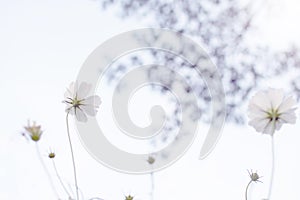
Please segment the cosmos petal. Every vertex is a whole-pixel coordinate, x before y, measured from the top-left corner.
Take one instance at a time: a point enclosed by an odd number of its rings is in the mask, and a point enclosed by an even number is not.
[[[87,96],[90,91],[91,87],[91,84],[85,83],[87,82],[82,82],[79,87],[77,93],[77,98],[81,100],[82,99],[83,99]]]
[[[268,98],[270,101],[271,106],[273,109],[277,109],[280,105],[282,102],[284,97],[284,93],[282,89],[272,89],[272,88],[267,91]]]
[[[66,93],[65,91],[64,96],[65,100],[68,100],[68,98],[73,98],[73,94],[67,87]]]
[[[89,96],[89,97],[85,99],[83,103],[85,104],[92,105],[95,107],[99,107],[100,103],[101,105],[101,100],[99,96],[95,95],[93,96]]]
[[[80,109],[75,109],[75,115],[77,120],[81,122],[87,122],[87,117],[85,113]]]
[[[265,128],[268,124],[270,120],[265,118],[256,118],[254,119],[250,121],[249,120],[249,125],[253,126],[256,130],[256,131],[261,132],[263,132]]]
[[[258,106],[254,104],[249,104],[248,111],[248,115],[250,119],[258,117],[263,117],[263,116],[267,117],[267,115],[266,111],[261,108]]]
[[[280,130],[280,129],[282,126],[284,122],[280,119],[277,121],[276,120],[275,126],[275,130]]]
[[[283,102],[282,102],[278,108],[279,113],[286,112],[287,110],[291,110],[290,109],[295,107],[296,105],[296,101],[293,97],[292,99],[292,96],[287,97]]]
[[[270,101],[269,101],[267,96],[265,92],[259,91],[261,92],[259,92],[254,96],[253,97],[250,102],[250,105],[255,105],[263,110],[269,109],[270,105]]]
[[[295,124],[296,122],[296,116],[295,112],[284,112],[286,113],[282,113],[280,116],[280,119],[284,121],[286,123]]]
[[[263,133],[271,135],[273,135],[275,131],[275,128],[276,126],[274,121],[269,121],[269,122],[265,128],[264,127]]]
[[[87,115],[92,116],[96,116],[97,112],[97,109],[92,105],[82,105],[81,108]]]

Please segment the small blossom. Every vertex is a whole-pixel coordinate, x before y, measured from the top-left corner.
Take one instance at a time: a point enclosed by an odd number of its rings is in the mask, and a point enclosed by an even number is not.
[[[86,122],[87,120],[87,115],[92,116],[96,116],[98,107],[101,103],[101,101],[100,97],[96,95],[92,96],[88,96],[89,91],[90,93],[91,85],[86,83],[87,82],[82,82],[79,86],[77,82],[72,82],[69,87],[65,93],[65,100],[62,102],[66,103],[66,112],[76,116],[77,120],[82,122]]]
[[[259,179],[262,177],[260,176],[259,176],[257,172],[253,172],[252,169],[250,172],[248,169],[248,173],[250,177],[253,182],[261,182]]]
[[[36,122],[33,122],[32,126],[30,123],[30,121],[28,121],[28,125],[24,127],[27,133],[33,141],[37,142],[38,141],[39,141],[43,132],[41,129],[41,126],[40,125],[36,125]]]
[[[49,158],[51,159],[55,158],[56,154],[54,152],[50,152],[48,155]]]
[[[150,165],[154,163],[155,162],[155,158],[151,156],[149,156],[147,160],[147,161]]]
[[[125,195],[125,200],[133,200],[134,197],[130,195],[126,196]]]
[[[248,112],[248,115],[250,119],[249,124],[255,128],[257,132],[273,135],[277,129],[278,131],[284,123],[288,123],[293,124],[296,122],[296,116],[295,111],[296,101],[290,96],[288,97],[284,96],[283,90],[275,89],[270,89],[266,91],[261,91],[256,94],[250,101]]]

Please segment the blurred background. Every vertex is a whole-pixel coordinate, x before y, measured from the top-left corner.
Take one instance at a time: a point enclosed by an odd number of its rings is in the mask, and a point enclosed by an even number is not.
[[[215,149],[205,160],[198,160],[199,152],[208,128],[210,117],[209,107],[210,103],[209,92],[204,83],[192,74],[192,67],[171,56],[151,51],[129,56],[115,63],[107,75],[107,82],[99,87],[97,92],[105,102],[119,77],[134,65],[146,64],[150,61],[158,61],[162,64],[174,66],[176,70],[185,70],[186,77],[190,78],[191,87],[199,97],[199,109],[196,113],[194,120],[199,120],[199,133],[190,149],[182,158],[169,168],[154,174],[154,186],[153,200],[206,199],[210,200],[225,199],[243,199],[246,185],[249,180],[247,169],[257,170],[263,183],[253,184],[250,189],[251,199],[261,199],[267,196],[271,164],[270,137],[256,132],[253,128],[248,126],[246,117],[248,101],[256,91],[270,87],[281,88],[299,100],[300,94],[300,48],[299,10],[300,4],[297,0],[268,0],[264,1],[230,0],[111,0],[48,0],[12,0],[8,1],[0,0],[0,80],[1,92],[0,175],[0,200],[24,199],[37,200],[41,199],[50,200],[56,199],[36,154],[35,144],[21,136],[28,119],[37,121],[44,131],[40,144],[42,154],[52,177],[56,178],[51,162],[46,158],[50,147],[56,154],[55,163],[65,183],[74,190],[71,160],[67,139],[64,107],[62,103],[64,91],[71,81],[75,80],[82,64],[91,52],[100,44],[113,36],[123,32],[139,28],[152,27],[166,28],[178,31],[195,40],[206,50],[222,75],[226,95],[227,119],[222,136]],[[136,200],[152,199],[150,175],[130,175],[117,172],[103,166],[91,157],[81,144],[74,126],[71,121],[71,133],[74,145],[77,164],[79,186],[85,199],[100,197],[106,200],[124,199],[125,195],[131,194]],[[276,168],[273,193],[273,200],[300,200],[300,192],[298,188],[300,161],[299,153],[300,147],[299,123],[292,126],[286,125],[275,135],[276,151]],[[149,123],[148,114],[152,105],[159,102],[168,107],[168,97],[164,88],[147,88],[149,89],[136,95],[128,109],[133,121],[141,125]],[[178,125],[174,120],[170,119],[164,136],[158,141],[152,141],[146,144],[120,138],[113,123],[106,123],[107,131],[106,136],[114,143],[131,152],[150,151],[175,139],[173,132]],[[98,115],[99,124],[112,114],[110,108],[100,107]],[[174,83],[171,75],[166,75],[160,78],[171,89]],[[159,75],[159,71],[153,70],[148,75]],[[57,191],[64,194],[56,180]],[[62,199],[67,199],[66,195],[61,195]]]

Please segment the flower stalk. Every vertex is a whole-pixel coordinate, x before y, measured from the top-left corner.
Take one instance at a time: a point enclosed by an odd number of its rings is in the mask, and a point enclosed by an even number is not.
[[[150,173],[151,183],[151,200],[154,200],[154,185],[155,187],[154,182],[154,173],[152,172]]]
[[[71,195],[64,184],[61,177],[58,172],[54,159],[52,159],[52,162],[54,170],[59,181],[63,189],[68,196],[69,199],[71,199]]]
[[[154,179],[154,174],[153,170],[150,174],[151,188],[150,194],[151,196],[151,200],[155,199],[154,198],[154,192],[155,188]],[[153,165],[155,162],[155,158],[151,156],[149,156],[147,160],[148,164],[151,165],[152,171],[153,169]]]
[[[268,199],[269,200],[271,199],[271,197],[273,185],[275,170],[275,149],[274,138],[275,137],[271,136],[271,152],[272,156],[271,161],[272,159],[271,163],[272,161],[271,166],[272,164],[271,169],[271,173],[269,186]]]
[[[248,191],[249,187],[252,182],[252,181],[251,179],[247,185],[245,192],[245,200],[248,200]]]
[[[77,200],[79,200],[79,195],[78,186],[77,177],[76,168],[74,155],[72,143],[70,135],[69,126],[68,115],[69,117],[69,112],[67,112],[66,119],[66,123],[67,129],[68,139],[71,153],[72,161],[73,169],[74,181],[76,189],[76,196]]]
[[[36,143],[36,150],[38,158],[44,170],[49,181],[51,187],[55,195],[58,199],[60,199],[57,191],[54,185],[53,181],[49,172],[44,162],[39,149],[38,143]]]

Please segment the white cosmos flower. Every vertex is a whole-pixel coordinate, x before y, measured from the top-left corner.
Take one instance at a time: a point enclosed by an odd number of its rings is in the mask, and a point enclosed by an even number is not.
[[[36,142],[39,141],[43,132],[41,129],[41,126],[40,125],[36,125],[36,122],[33,122],[32,126],[29,120],[28,121],[28,125],[24,127],[31,139]]]
[[[296,102],[290,95],[289,97],[285,96],[283,90],[279,89],[271,89],[271,88],[266,91],[261,91],[256,94],[250,101],[248,111],[248,115],[250,119],[249,124],[255,128],[259,132],[272,135],[274,134],[275,130],[279,130],[284,123],[288,123],[293,124],[296,122],[296,116],[295,112],[296,108]]]
[[[96,116],[98,107],[101,103],[101,101],[100,97],[96,95],[90,96],[88,96],[89,91],[90,93],[91,85],[85,82],[81,82],[79,86],[77,82],[72,82],[67,90],[64,95],[65,99],[63,102],[66,103],[66,112],[76,116],[77,120],[82,122],[86,122],[87,120],[87,115],[92,116]]]

